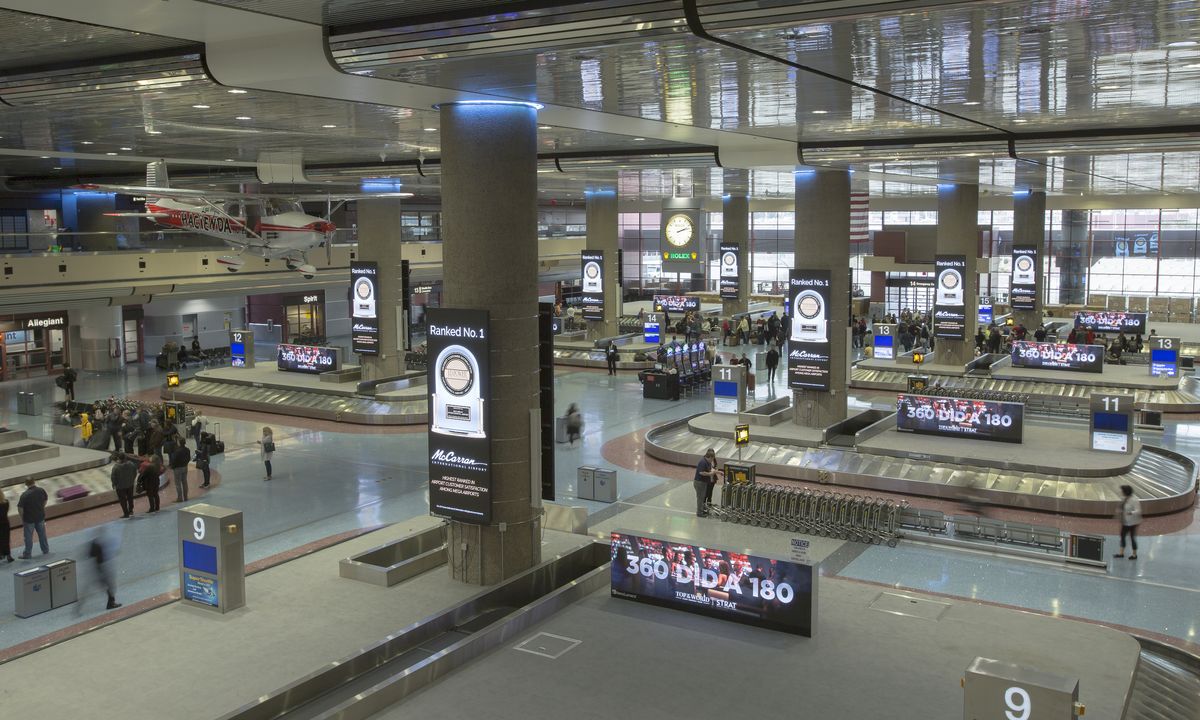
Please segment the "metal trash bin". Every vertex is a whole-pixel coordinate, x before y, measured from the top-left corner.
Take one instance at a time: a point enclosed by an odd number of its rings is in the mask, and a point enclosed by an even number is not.
[[[18,414],[29,415],[41,415],[41,399],[40,395],[34,392],[22,391],[18,393]]]
[[[58,608],[78,601],[76,565],[75,561],[70,559],[64,559],[48,563],[45,567],[50,571],[50,586],[51,608]]]
[[[18,617],[27,618],[50,610],[52,606],[51,600],[50,571],[45,566],[39,566],[19,572],[14,573],[14,601],[15,613]]]
[[[1101,536],[1095,536],[1071,534],[1068,540],[1068,557],[1099,562],[1104,561],[1104,550],[1105,538]]]
[[[595,476],[596,468],[589,466],[579,466],[577,474],[577,498],[591,500],[595,499]]]
[[[603,502],[611,503],[616,501],[617,497],[617,474],[616,470],[595,468],[593,474],[594,479],[592,499]]]

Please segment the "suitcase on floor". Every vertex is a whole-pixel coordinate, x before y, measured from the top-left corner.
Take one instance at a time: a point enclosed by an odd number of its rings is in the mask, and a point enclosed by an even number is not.
[[[210,440],[207,445],[209,457],[224,453],[225,449],[225,444],[220,438],[220,422],[211,425],[215,433],[205,433]]]

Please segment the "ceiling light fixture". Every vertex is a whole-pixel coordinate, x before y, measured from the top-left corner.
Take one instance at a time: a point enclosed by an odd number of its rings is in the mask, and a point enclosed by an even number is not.
[[[1200,43],[1194,40],[1187,40],[1183,41],[1179,41],[1168,43],[1166,47],[1173,48],[1193,47]]]
[[[120,150],[125,151],[132,151],[132,148],[130,147],[121,147]]]
[[[40,156],[40,159],[48,159],[51,157],[49,156]]]
[[[252,117],[242,115],[244,116],[236,116],[235,120],[243,121],[247,121],[252,120]]]
[[[235,160],[232,158],[227,158],[226,157],[225,162],[232,162]]]
[[[963,103],[961,103],[965,106],[977,106],[981,104],[979,101],[967,101]]]
[[[426,127],[422,129],[426,132],[436,132],[438,128],[430,127]]]
[[[822,115],[824,114],[828,114],[828,111],[824,110],[814,110],[813,109],[812,114]]]
[[[116,156],[119,154],[116,152],[107,152],[106,155],[111,156]]]
[[[634,137],[633,140],[636,141],[644,141],[647,139],[643,137]]]
[[[147,134],[156,135],[161,135],[162,131],[153,130],[149,130],[148,132],[147,130]]]
[[[540,130],[548,130],[552,129],[551,126],[545,125],[539,125],[538,128]]]
[[[249,91],[241,89],[240,89],[231,89],[227,91],[231,94],[245,94]]]
[[[324,124],[323,123],[322,128],[329,129],[333,129],[337,127],[337,125],[335,124]]]
[[[195,104],[191,106],[196,109],[209,109],[210,107],[209,105],[205,104]]]
[[[1120,88],[1119,86],[1108,85],[1104,86],[1099,86],[1098,90],[1110,91],[1115,90],[1119,90]]]
[[[81,141],[81,143],[79,144],[86,145],[90,145],[95,144],[91,141]]]
[[[60,166],[55,166],[51,169],[56,170],[62,170],[62,167]]]

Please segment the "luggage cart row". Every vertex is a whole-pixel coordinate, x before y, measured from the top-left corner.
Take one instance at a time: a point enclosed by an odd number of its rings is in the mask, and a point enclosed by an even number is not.
[[[828,536],[874,544],[885,542],[894,548],[899,538],[899,515],[908,505],[880,498],[758,484],[724,485],[719,504],[710,506],[710,512],[721,520]]]
[[[1034,525],[1027,523],[970,516],[947,515],[941,511],[916,508],[906,508],[900,513],[899,526],[925,532],[931,535],[945,535],[952,528],[955,536],[968,538],[1036,547],[1048,550],[1060,551],[1064,549],[1064,534],[1058,527]]]
[[[995,391],[969,387],[949,387],[941,384],[928,387],[922,394],[933,396],[1012,403],[1028,403],[1029,399],[1027,394],[1002,391]]]

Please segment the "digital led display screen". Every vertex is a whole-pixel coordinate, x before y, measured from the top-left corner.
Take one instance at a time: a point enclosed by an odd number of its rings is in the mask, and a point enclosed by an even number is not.
[[[1152,349],[1150,355],[1150,372],[1152,376],[1160,377],[1176,377],[1178,372],[1178,352],[1173,349]]]
[[[1089,329],[1096,332],[1115,333],[1123,331],[1127,335],[1146,334],[1147,322],[1147,313],[1115,311],[1076,311],[1074,317],[1074,324],[1076,329]]]
[[[1099,431],[1116,432],[1125,433],[1129,431],[1130,415],[1127,413],[1116,413],[1096,412],[1093,417],[1093,424],[1094,430]]]
[[[728,397],[737,397],[738,393],[738,383],[735,381],[720,381],[718,380],[713,382],[713,389],[714,395]]]
[[[616,531],[611,535],[611,593],[613,597],[627,599],[808,637],[812,637],[815,629],[817,574],[812,566],[741,552],[704,547],[687,542]]]
[[[201,544],[183,539],[183,568],[215,575],[217,574],[217,551],[215,547]]]
[[[830,387],[830,364],[831,360],[830,329],[831,276],[829,270],[813,270],[799,269],[790,271],[788,302],[785,311],[790,315],[790,337],[786,346],[788,353],[787,360],[788,382],[790,388],[828,391]]]
[[[352,261],[350,269],[351,273],[351,290],[350,294],[352,351],[361,355],[378,355],[380,342],[379,312],[378,303],[379,297],[378,264],[370,261]]]
[[[700,299],[694,296],[678,296],[656,295],[653,298],[653,307],[655,312],[670,312],[675,313],[691,311],[699,311],[701,306]]]
[[[936,255],[935,261],[934,334],[937,339],[962,340],[966,338],[966,303],[968,279],[966,257],[962,255]]]
[[[329,371],[340,369],[340,361],[339,352],[336,348],[283,344],[278,344],[277,349],[277,368],[282,371],[310,373],[317,374]]]
[[[1022,442],[1024,404],[918,395],[900,394],[897,400],[897,431],[951,437],[960,437],[1016,443]]]
[[[429,500],[432,514],[460,521],[481,524],[490,524],[492,514],[490,438],[490,378],[489,374],[490,320],[487,310],[469,310],[432,308],[427,311],[428,402]]]
[[[1099,373],[1103,372],[1104,347],[1099,345],[1087,345],[1060,343],[1021,341],[1013,341],[1011,352],[1011,360],[1014,367],[1049,369],[1057,369],[1082,372]]]
[[[891,336],[884,336],[876,335],[874,338],[874,357],[878,359],[894,359],[894,338]]]
[[[603,320],[605,304],[604,277],[604,254],[602,250],[582,250],[581,255],[581,311],[583,318],[590,320]]]
[[[735,243],[721,243],[719,247],[720,251],[719,270],[719,294],[722,300],[737,300],[740,296],[740,280],[741,246]]]
[[[1036,245],[1014,245],[1012,253],[1012,269],[1010,283],[1010,305],[1013,310],[1034,310],[1036,305],[1036,275],[1038,258]]]

